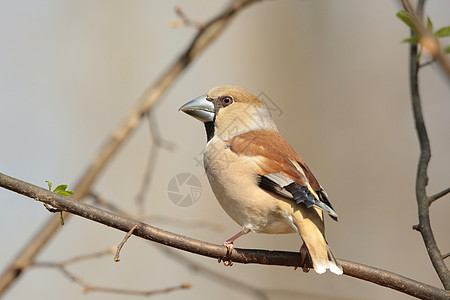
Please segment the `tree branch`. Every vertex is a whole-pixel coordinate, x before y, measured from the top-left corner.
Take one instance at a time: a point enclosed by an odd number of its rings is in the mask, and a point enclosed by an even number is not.
[[[416,180],[416,199],[418,207],[418,212],[419,224],[413,227],[421,233],[421,234],[431,261],[445,289],[450,289],[450,273],[443,259],[432,231],[429,213],[429,206],[433,200],[428,197],[426,192],[426,188],[428,181],[428,175],[427,173],[429,162],[431,158],[431,150],[427,132],[422,111],[418,80],[419,62],[417,44],[411,44],[410,49],[410,83],[413,113],[420,146],[420,154],[417,171]],[[404,7],[413,17],[418,27],[423,26],[422,19],[424,0],[419,0],[417,10],[417,12],[414,10],[408,0],[402,0]],[[414,36],[414,31],[410,33]]]
[[[175,145],[172,143],[163,139],[160,134],[158,128],[157,123],[155,120],[155,116],[150,113],[153,111],[147,111],[147,119],[151,136],[152,143],[149,150],[149,156],[148,161],[144,175],[142,180],[142,184],[140,188],[136,197],[136,201],[139,215],[141,218],[145,213],[145,196],[149,189],[154,173],[154,169],[155,169],[160,149],[161,148],[171,151],[175,148]]]
[[[213,271],[208,268],[201,265],[183,255],[179,252],[167,247],[159,246],[163,252],[163,253],[172,258],[178,262],[185,265],[190,269],[196,272],[202,273],[209,279],[214,279],[222,285],[224,285],[235,290],[240,290],[247,293],[252,295],[259,299],[266,300],[270,300],[265,290],[253,287],[252,285],[237,278],[231,278],[227,276],[222,272],[217,272]]]
[[[94,285],[87,282],[87,281],[73,273],[66,268],[67,264],[63,262],[62,263],[42,262],[37,263],[33,263],[32,266],[34,267],[47,268],[51,268],[59,270],[63,276],[64,276],[81,287],[83,292],[101,292],[117,294],[149,296],[157,294],[168,293],[176,290],[190,288],[191,284],[187,283],[183,283],[179,285],[175,286],[168,287],[160,289],[148,290],[144,291],[140,290],[122,289],[110,287]],[[81,257],[77,257],[78,260],[85,259],[95,256],[100,256],[105,254],[109,254],[110,251],[102,251],[104,252],[94,253],[94,254]]]
[[[450,187],[429,197],[430,205],[435,201],[441,198],[442,197],[443,197],[449,193],[450,193]]]
[[[133,233],[136,228],[137,230],[137,225],[135,225],[129,230],[126,235],[119,245],[118,245],[114,259],[115,262],[119,262],[120,260],[120,252],[122,248],[127,241]]]
[[[444,52],[438,40],[427,29],[423,21],[422,13],[419,9],[415,10],[409,0],[401,0],[403,6],[405,10],[411,15],[413,24],[417,30],[421,45],[426,48],[428,52],[432,55],[435,60],[438,61],[446,75],[448,80],[450,81],[450,61],[448,57]],[[424,0],[419,0],[418,5],[423,7]]]
[[[168,246],[201,255],[217,259],[227,259],[227,249],[222,245],[216,245],[168,232],[135,220],[114,214],[74,200],[70,197],[65,197],[42,188],[0,173],[0,186],[7,189],[50,205],[56,208],[117,229],[128,233],[134,226],[138,227],[133,231],[133,235]],[[423,299],[446,299],[450,298],[450,292],[413,280],[397,274],[354,262],[337,259],[343,268],[344,274],[386,287]],[[299,253],[279,251],[253,250],[236,248],[231,255],[231,260],[236,263],[273,265],[295,267],[304,267],[300,264],[301,258]]]
[[[166,91],[175,80],[198,55],[221,34],[235,15],[244,8],[260,0],[234,0],[219,15],[208,22],[200,29],[195,37],[187,48],[162,75],[154,85],[150,86],[130,111],[122,124],[116,128],[101,150],[99,155],[92,162],[76,185],[73,199],[82,201],[89,192],[92,186],[105,166],[130,135],[140,122],[142,118],[161,98]],[[27,266],[31,264],[35,257],[47,243],[60,227],[60,220],[59,216],[52,216],[47,222],[20,252],[14,260],[0,276],[0,294],[1,296]],[[69,214],[64,216],[66,222],[69,218]]]

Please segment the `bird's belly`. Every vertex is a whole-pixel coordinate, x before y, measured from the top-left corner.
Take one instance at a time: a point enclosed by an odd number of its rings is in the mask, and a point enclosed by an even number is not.
[[[265,233],[274,233],[279,234],[296,232],[293,225],[291,215],[295,208],[285,199],[264,190],[258,186],[256,173],[251,172],[252,162],[240,159],[238,160],[231,156],[220,159],[216,157],[208,155],[208,151],[205,151],[204,163],[209,182],[218,201],[227,214],[236,222],[241,225],[244,229],[256,232]]]

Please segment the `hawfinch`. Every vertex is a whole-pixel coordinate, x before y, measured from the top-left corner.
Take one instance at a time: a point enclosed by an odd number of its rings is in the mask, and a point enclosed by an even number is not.
[[[265,104],[254,95],[242,88],[235,86],[225,85],[214,88],[207,93],[183,105],[180,110],[205,123],[207,143],[203,159],[205,171],[213,191],[221,206],[232,219],[242,226],[242,230],[224,243],[230,254],[233,249],[233,242],[239,237],[249,232],[276,234],[299,233],[304,242],[300,250],[303,262],[308,254],[311,259],[314,270],[320,274],[328,269],[335,274],[343,274],[342,268],[337,262],[327,243],[324,234],[324,211],[337,221],[337,216],[324,190],[303,160],[289,144],[281,137],[273,120]]]

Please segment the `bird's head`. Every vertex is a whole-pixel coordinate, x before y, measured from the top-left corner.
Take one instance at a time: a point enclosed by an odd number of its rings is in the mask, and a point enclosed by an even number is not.
[[[204,95],[194,99],[182,106],[180,110],[205,123],[209,141],[214,135],[223,140],[227,140],[237,135],[250,131],[262,129],[278,131],[273,121],[265,104],[254,95],[246,90],[236,86],[228,85],[224,85],[212,89]]]

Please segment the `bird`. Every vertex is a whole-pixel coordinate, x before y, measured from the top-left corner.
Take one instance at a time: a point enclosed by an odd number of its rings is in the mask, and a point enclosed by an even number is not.
[[[203,122],[206,130],[207,142],[203,156],[203,165],[212,190],[220,205],[231,218],[243,228],[238,233],[223,243],[230,255],[234,248],[234,240],[250,232],[273,234],[298,233],[303,241],[300,251],[302,265],[307,257],[312,261],[312,266],[316,273],[322,274],[328,269],[333,273],[340,275],[344,272],[332,252],[325,238],[324,212],[337,221],[337,215],[328,199],[327,194],[302,158],[281,136],[267,106],[254,95],[241,87],[230,85],[223,85],[214,88],[181,106],[179,110]],[[302,267],[305,272],[309,271],[307,267]]]

